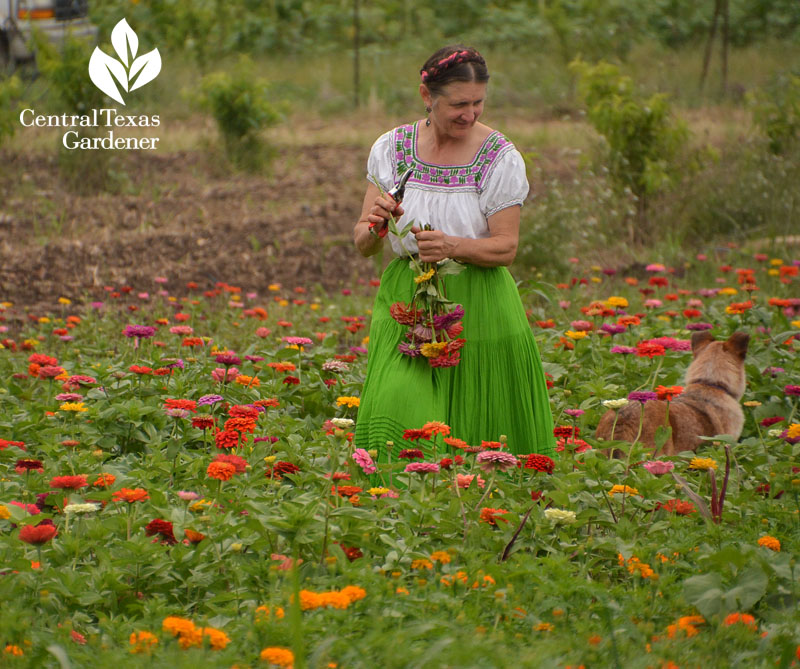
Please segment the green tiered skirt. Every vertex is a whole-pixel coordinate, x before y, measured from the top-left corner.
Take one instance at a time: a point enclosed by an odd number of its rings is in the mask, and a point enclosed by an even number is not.
[[[386,441],[393,441],[396,449],[411,447],[401,438],[405,429],[418,429],[430,421],[442,421],[452,428],[451,436],[462,439],[471,445],[480,445],[481,441],[495,441],[506,434],[508,451],[518,454],[535,453],[552,454],[555,446],[552,417],[546,384],[538,350],[513,278],[505,267],[484,268],[468,264],[460,274],[444,278],[447,298],[463,305],[465,312],[462,337],[466,338],[459,365],[449,368],[431,368],[424,357],[410,358],[396,348],[409,328],[391,319],[390,306],[397,301],[409,304],[415,289],[414,276],[407,259],[395,258],[384,271],[374,305],[369,336],[369,353],[366,377],[362,392],[355,433],[355,447],[378,450],[380,460],[386,460]]]

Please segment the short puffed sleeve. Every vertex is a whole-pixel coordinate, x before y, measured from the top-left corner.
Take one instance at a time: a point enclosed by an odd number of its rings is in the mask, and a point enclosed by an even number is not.
[[[480,210],[487,219],[494,214],[508,207],[516,205],[522,205],[529,191],[524,161],[520,153],[514,147],[509,147],[496,158],[487,176],[480,194]]]
[[[393,131],[389,131],[378,138],[373,145],[370,152],[367,165],[367,180],[385,191],[389,190],[393,187],[395,180],[395,174],[394,157],[392,143]]]

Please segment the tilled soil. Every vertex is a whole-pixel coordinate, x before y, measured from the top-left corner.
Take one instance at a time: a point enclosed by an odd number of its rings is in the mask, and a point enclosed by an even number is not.
[[[0,150],[0,299],[42,310],[55,304],[61,295],[80,302],[102,294],[105,286],[132,286],[135,291],[155,289],[154,277],[167,276],[170,291],[176,293],[190,280],[207,289],[221,281],[254,291],[265,291],[275,281],[288,287],[320,285],[328,291],[351,285],[359,278],[369,279],[377,273],[372,261],[361,257],[351,243],[351,229],[359,214],[366,182],[364,177],[367,149],[336,146],[308,146],[299,151],[279,150],[265,175],[227,173],[202,153],[184,152],[166,154],[134,152],[116,158],[113,168],[124,175],[124,186],[115,193],[80,194],[68,186],[56,157]]]

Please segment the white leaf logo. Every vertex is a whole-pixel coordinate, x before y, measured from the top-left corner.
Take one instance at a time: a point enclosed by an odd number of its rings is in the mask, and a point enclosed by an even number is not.
[[[96,46],[89,63],[89,74],[92,81],[102,92],[121,104],[126,105],[116,83],[126,92],[130,92],[152,81],[160,72],[162,63],[159,51],[155,49],[137,58],[138,46],[138,37],[124,18],[112,30],[111,41],[119,60],[107,55]]]

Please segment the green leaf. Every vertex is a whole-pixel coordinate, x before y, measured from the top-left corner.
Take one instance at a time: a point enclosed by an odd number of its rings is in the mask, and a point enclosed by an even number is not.
[[[661,449],[671,436],[672,432],[671,426],[661,425],[657,427],[654,437],[654,443],[657,449]]]
[[[722,578],[720,574],[713,572],[687,578],[683,584],[683,593],[686,600],[697,608],[707,620],[719,613],[722,609],[723,601]]]
[[[726,612],[745,611],[751,608],[766,594],[768,585],[768,577],[759,565],[754,565],[741,572],[733,588],[725,593]]]

